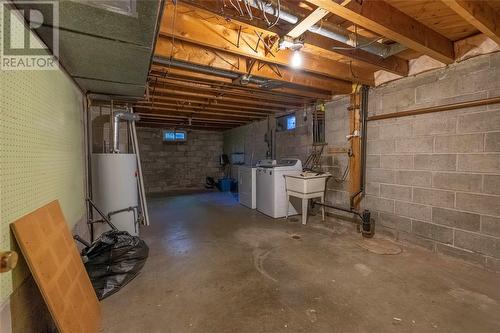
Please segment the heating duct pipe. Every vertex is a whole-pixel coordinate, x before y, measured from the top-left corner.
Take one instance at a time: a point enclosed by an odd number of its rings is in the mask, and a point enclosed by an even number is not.
[[[390,45],[386,45],[376,42],[372,39],[358,35],[346,29],[332,24],[328,24],[328,28],[323,27],[320,25],[314,25],[307,30],[309,31],[343,43],[356,48],[357,45],[358,48],[384,58],[391,56],[407,49],[408,48],[398,43]],[[281,6],[279,12],[275,6],[268,6],[258,0],[247,0],[250,6],[260,10],[264,10],[267,14],[280,17],[279,18],[291,24],[297,24],[300,20],[300,18],[282,9],[285,6]]]
[[[234,80],[239,79],[242,75],[232,72],[228,71],[196,64],[188,63],[180,61],[173,59],[164,58],[155,56],[153,60],[156,63],[168,66],[194,71],[200,73],[219,76],[229,78]],[[259,85],[263,85],[268,84],[271,80],[256,77],[251,75],[247,75],[246,78],[249,83],[253,83]]]
[[[119,135],[120,129],[119,131],[120,120],[132,121],[136,121],[140,119],[139,115],[135,114],[135,113],[119,111],[120,112],[117,112],[113,113],[113,148],[112,152],[115,153],[119,153]]]

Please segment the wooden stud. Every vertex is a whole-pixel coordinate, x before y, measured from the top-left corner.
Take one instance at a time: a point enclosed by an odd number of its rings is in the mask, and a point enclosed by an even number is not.
[[[358,192],[361,185],[361,181],[359,176],[361,165],[361,140],[360,136],[353,136],[350,140],[352,153],[350,157],[350,179],[349,183],[350,193],[352,195]],[[360,133],[360,111],[358,106],[360,105],[360,87],[357,87],[356,91],[350,96],[349,121],[350,134],[356,133]],[[358,199],[354,203],[354,208],[359,209],[360,198],[358,195]]]
[[[203,93],[185,91],[173,89],[159,88],[158,86],[155,90],[155,94],[157,93],[163,95],[177,96],[181,99],[185,97],[195,97],[206,98],[215,101],[228,101],[240,103],[240,102],[248,104],[258,105],[263,108],[267,106],[274,107],[287,107],[285,106],[293,107],[297,107],[301,105],[289,104],[291,105],[283,105],[282,103],[269,101],[259,100],[253,100],[242,97],[237,97],[219,96],[215,94]]]
[[[176,40],[173,53],[171,53],[172,47],[172,39],[159,37],[155,49],[155,55],[160,57],[169,58],[171,57],[176,60],[187,62],[199,65],[207,66],[219,69],[232,71],[241,74],[248,74],[247,68],[246,58],[223,51],[217,51],[207,47],[202,47],[194,43]],[[338,80],[328,77],[305,73],[301,71],[295,71],[285,68],[281,68],[281,76],[276,75],[267,65],[259,69],[258,66],[253,66],[250,74],[261,78],[279,81],[312,88],[320,88],[329,91],[333,94],[342,94],[350,90],[351,83],[345,81]],[[234,68],[238,65],[239,69]]]
[[[189,115],[194,114],[202,116],[206,115],[212,119],[232,119],[236,120],[247,121],[255,119],[261,119],[266,117],[266,114],[238,114],[222,111],[218,111],[192,108],[188,106],[184,107],[180,106],[176,106],[166,105],[158,103],[159,104],[150,105],[136,104],[135,107],[139,110],[150,110],[147,112],[154,114],[185,115]]]
[[[329,11],[320,7],[318,7],[306,17],[301,21],[294,26],[293,29],[288,32],[287,35],[293,38],[296,38],[300,36],[324,17],[329,14]]]
[[[215,24],[207,20],[203,20],[201,15],[192,15],[180,12],[179,8],[175,14],[175,28],[172,23],[174,14],[173,6],[168,6],[164,13],[160,30],[160,35],[187,41],[222,51],[229,52],[285,66],[289,66],[293,52],[290,50],[282,50],[274,55],[266,55],[266,48],[261,42],[256,48],[257,42],[261,39],[253,33],[245,32],[241,32],[241,41],[239,47],[235,44],[238,37],[238,31],[229,28],[223,25],[224,19],[220,17],[220,24]],[[374,86],[373,71],[357,67],[352,67],[347,64],[303,52],[303,71],[319,74],[343,80],[352,81]],[[201,12],[200,8],[195,11]]]
[[[376,70],[384,70],[398,75],[405,76],[408,74],[408,61],[395,56],[384,58],[378,56],[360,49],[352,50],[333,49],[333,47],[346,48],[350,48],[351,46],[314,33],[306,33],[302,36],[304,39],[304,50],[312,54],[321,53],[332,59],[336,59],[345,62],[351,61],[358,66],[372,68]],[[268,28],[266,23],[258,20],[247,21],[237,13],[231,10],[231,8],[225,8],[225,13],[232,13],[231,17],[231,21],[240,26],[244,26],[247,30],[254,29],[258,29],[274,35],[276,39],[280,36],[285,35],[287,30],[284,30],[276,26],[272,28]],[[202,10],[208,10],[214,14],[219,14],[218,3],[210,0],[204,0]],[[303,8],[287,2],[285,6],[282,2],[282,7],[285,7],[289,12],[293,12],[302,16]],[[190,2],[192,10],[197,9],[202,5],[194,2]],[[324,25],[327,29],[329,24],[327,20]],[[286,23],[280,22],[281,23],[286,26]]]
[[[247,111],[250,112],[271,113],[276,112],[283,112],[287,109],[283,107],[271,107],[267,106],[264,108],[259,105],[254,105],[241,102],[223,101],[212,99],[201,98],[193,97],[177,96],[161,95],[155,95],[151,96],[149,100],[142,101],[140,102],[147,103],[154,103],[158,102],[173,103],[191,103],[200,105],[206,107],[213,107],[221,109],[234,110],[240,110],[243,112]]]
[[[457,0],[443,0],[443,3],[449,7],[463,18],[469,23],[500,45],[500,14],[498,13],[485,1]]]
[[[327,9],[334,14],[362,27],[384,36],[409,47],[410,48],[428,55],[444,63],[449,64],[454,62],[454,53],[453,44],[450,40],[393,7],[384,1],[370,0],[364,0],[361,4],[356,1],[352,1],[345,7],[331,0],[305,0],[315,5]]]

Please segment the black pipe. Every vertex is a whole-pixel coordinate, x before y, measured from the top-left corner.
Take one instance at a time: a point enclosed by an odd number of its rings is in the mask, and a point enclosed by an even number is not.
[[[362,161],[361,170],[361,186],[364,194],[365,193],[366,173],[367,140],[367,132],[368,110],[368,101],[369,87],[365,85],[362,88],[362,95],[363,103],[361,112],[362,122],[361,134],[362,136],[362,150],[361,163]]]
[[[358,229],[364,237],[369,238],[373,237],[374,233],[374,222],[371,218],[371,212],[365,209],[361,214],[356,209],[350,208],[346,208],[327,204],[319,202],[315,200],[311,200],[311,205],[313,209],[315,205],[317,205],[337,210],[357,215],[361,220],[359,229]]]
[[[345,212],[354,214],[360,217],[361,218],[363,218],[361,214],[359,212],[352,208],[347,208],[331,205],[319,202],[315,200],[312,200],[312,207],[314,208],[315,205],[323,206]]]

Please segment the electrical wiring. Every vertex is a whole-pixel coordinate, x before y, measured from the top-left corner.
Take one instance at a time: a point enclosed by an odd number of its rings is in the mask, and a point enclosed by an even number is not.
[[[232,0],[229,0],[230,3],[233,7],[239,14],[240,16],[244,16],[244,14],[241,9],[241,6],[239,6],[239,8],[234,4]],[[238,6],[239,4],[238,0],[235,0],[238,2]]]
[[[238,4],[239,11],[241,16],[245,16],[244,15],[243,9],[242,9],[240,4],[240,0],[236,0],[237,6]]]
[[[170,72],[171,64],[173,57],[175,45],[175,34],[172,34],[172,45],[169,58],[169,64],[165,72],[165,73],[164,77],[168,77],[168,76]],[[172,22],[172,31],[175,31],[175,25],[177,13],[177,1],[173,2],[174,6],[174,16]]]
[[[280,18],[281,10],[281,5],[280,0],[277,0],[276,16],[276,20],[267,28],[271,28],[275,26],[278,22]],[[271,6],[270,2],[269,4],[267,4],[265,5]]]
[[[354,26],[355,31],[354,32],[355,40],[354,42],[355,46],[341,47],[333,47],[330,49],[335,50],[354,50],[363,48],[371,45],[378,41],[381,38],[379,37],[378,37],[364,44],[358,44],[358,35],[357,25]]]
[[[270,22],[268,18],[267,17],[265,9],[265,4],[264,4],[259,0],[256,1],[256,2],[260,10],[262,11],[263,17],[265,20],[268,26],[269,24],[270,26]]]
[[[281,0],[277,0],[277,5],[273,12],[275,13],[276,18],[272,23],[267,15],[268,8],[272,7],[272,3],[269,1],[259,0],[228,0],[232,7],[238,14],[239,16],[246,17],[251,21],[255,18],[263,19],[268,27],[268,28],[272,28],[279,22],[281,13]],[[262,17],[258,17],[253,14],[252,10],[252,6],[250,1],[254,1],[257,6],[258,10],[262,13]],[[221,9],[221,13],[224,13],[224,10],[227,6],[224,0],[219,0],[222,4]],[[242,7],[239,2],[242,1],[245,9],[244,11]],[[206,9],[208,8],[203,6],[201,7]]]
[[[253,20],[253,14],[250,6],[248,2],[248,0],[243,0],[244,4],[250,18],[250,20]]]
[[[333,178],[335,182],[340,183],[342,183],[346,181],[349,174],[350,173],[351,155],[352,154],[348,153],[348,162],[346,168],[345,168],[341,177],[342,178]]]
[[[352,47],[332,47],[331,50],[351,50],[360,49],[371,45],[378,41],[380,39],[378,36],[377,38],[371,41],[364,44],[357,45]]]

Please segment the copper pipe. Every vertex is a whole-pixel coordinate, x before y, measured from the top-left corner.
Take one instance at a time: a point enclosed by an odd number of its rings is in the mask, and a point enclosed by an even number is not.
[[[500,103],[500,97],[492,97],[494,98],[489,98],[471,101],[455,103],[416,109],[413,110],[403,111],[393,113],[385,114],[371,116],[366,120],[370,121],[403,117],[410,116],[439,112],[446,111],[463,108],[479,106],[486,105],[496,104]]]

